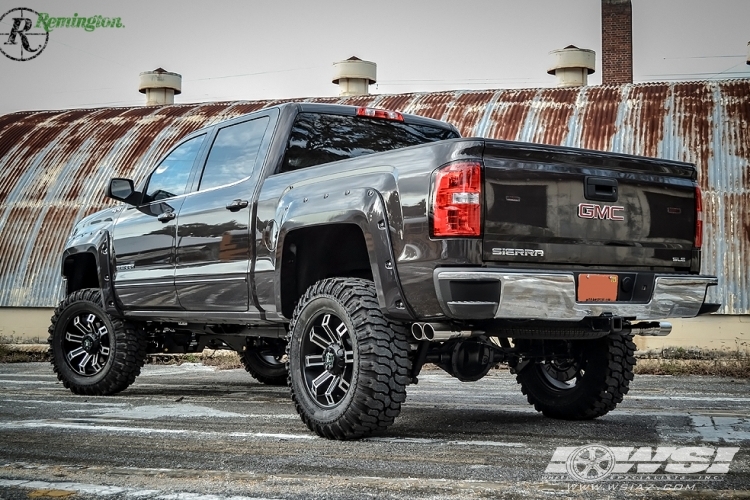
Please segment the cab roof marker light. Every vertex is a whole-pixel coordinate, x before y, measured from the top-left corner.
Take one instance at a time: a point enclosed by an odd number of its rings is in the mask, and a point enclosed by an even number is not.
[[[362,116],[372,118],[376,118],[397,121],[403,122],[404,120],[403,115],[399,112],[381,109],[363,107],[359,107],[357,110],[357,116]]]

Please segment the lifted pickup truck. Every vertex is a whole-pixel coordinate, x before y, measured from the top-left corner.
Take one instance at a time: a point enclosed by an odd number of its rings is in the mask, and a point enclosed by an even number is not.
[[[719,305],[704,303],[708,287],[717,284],[716,277],[699,275],[702,225],[701,198],[693,165],[662,160],[543,145],[461,137],[453,125],[387,110],[290,102],[198,130],[181,140],[136,188],[130,179],[111,179],[107,196],[125,203],[80,220],[68,240],[61,260],[67,295],[55,311],[49,331],[53,368],[64,385],[76,394],[103,395],[119,392],[134,382],[148,352],[197,352],[207,347],[237,350],[247,370],[262,383],[288,384],[296,409],[310,430],[335,440],[362,437],[392,424],[423,365],[430,361],[462,381],[477,381],[498,363],[507,363],[533,406],[550,418],[591,419],[613,410],[627,392],[635,364],[633,335],[667,335],[672,326],[658,320],[712,313]]]

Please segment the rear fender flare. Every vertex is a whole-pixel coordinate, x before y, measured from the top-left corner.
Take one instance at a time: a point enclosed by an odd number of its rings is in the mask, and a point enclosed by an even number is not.
[[[301,191],[293,194],[289,191],[280,204],[276,219],[279,223],[279,230],[276,242],[276,262],[281,264],[285,238],[288,234],[296,229],[333,224],[355,224],[362,230],[365,239],[371,269],[377,292],[380,309],[390,318],[402,320],[413,320],[414,314],[404,296],[398,276],[388,220],[384,202],[380,192],[373,188],[349,189],[345,194],[327,196],[305,197]],[[281,265],[275,269],[275,299],[277,310],[281,311]]]

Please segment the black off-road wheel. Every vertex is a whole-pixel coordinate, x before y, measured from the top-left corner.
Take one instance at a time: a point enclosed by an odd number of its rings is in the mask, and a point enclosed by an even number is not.
[[[550,361],[530,361],[517,372],[517,382],[521,384],[523,394],[527,396],[528,402],[547,417],[569,420],[580,420],[593,419],[604,415],[615,408],[623,399],[629,388],[629,384],[633,379],[633,371],[636,361],[634,356],[635,346],[631,336],[613,334],[608,336],[593,340],[571,341],[571,356]]]
[[[299,301],[292,317],[287,347],[289,379],[292,399],[299,414],[310,430],[323,437],[331,439],[357,439],[385,429],[394,422],[406,397],[406,386],[410,382],[407,331],[404,326],[388,322],[379,309],[375,286],[372,281],[350,278],[330,278],[318,282],[309,288]]]
[[[96,289],[84,289],[72,293],[58,305],[51,320],[48,342],[50,346],[51,362],[54,372],[65,387],[75,394],[88,395],[110,395],[120,392],[133,383],[145,361],[147,343],[144,335],[138,332],[130,323],[117,319],[110,318],[104,309],[100,291]]]
[[[275,386],[283,386],[287,385],[287,377],[286,356],[285,352],[286,346],[286,342],[282,339],[265,339],[261,338],[253,341],[241,355],[240,359],[246,371],[254,378],[263,384]]]

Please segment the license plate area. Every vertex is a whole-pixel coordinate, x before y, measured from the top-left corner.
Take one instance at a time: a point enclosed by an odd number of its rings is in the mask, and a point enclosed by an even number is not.
[[[617,274],[586,274],[582,273],[578,275],[577,302],[613,302],[617,301],[619,279]]]

